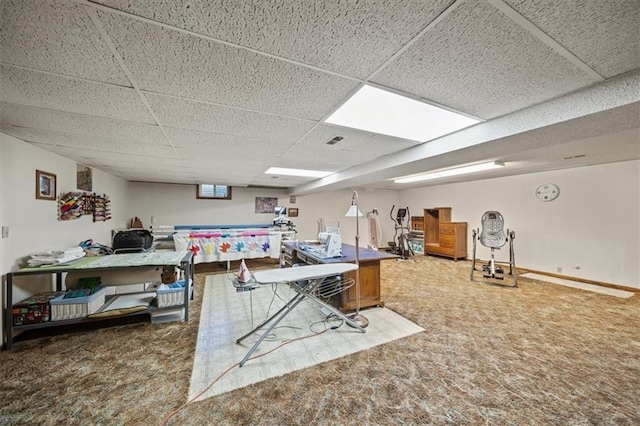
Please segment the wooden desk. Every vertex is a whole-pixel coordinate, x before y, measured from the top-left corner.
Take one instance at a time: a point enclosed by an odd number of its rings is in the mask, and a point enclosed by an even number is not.
[[[376,306],[384,306],[380,292],[380,260],[399,258],[398,256],[385,252],[376,251],[359,247],[360,308],[364,308]],[[322,258],[304,249],[305,244],[297,242],[284,242],[284,248],[285,262],[290,266],[294,264],[316,264],[339,263],[355,263],[355,245],[342,244],[343,257],[328,258]],[[357,302],[355,285],[340,294],[338,300],[334,301],[339,309],[344,312],[355,311]],[[355,280],[357,272],[351,271],[342,275],[346,279],[351,278]]]

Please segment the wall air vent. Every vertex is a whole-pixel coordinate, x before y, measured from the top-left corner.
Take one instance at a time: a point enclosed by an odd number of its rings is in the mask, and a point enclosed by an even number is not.
[[[327,142],[325,143],[329,145],[334,145],[344,139],[344,138],[340,136],[337,136]]]

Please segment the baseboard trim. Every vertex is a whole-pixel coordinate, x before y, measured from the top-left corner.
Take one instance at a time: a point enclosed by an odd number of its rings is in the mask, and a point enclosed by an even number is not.
[[[640,289],[633,287],[624,286],[622,285],[593,280],[554,273],[526,268],[517,267],[518,272],[521,273],[520,271],[524,271],[524,273],[534,273],[551,277],[570,280],[609,288],[631,292],[636,293],[640,293]]]
[[[622,285],[576,277],[544,271],[521,267],[516,265],[516,270],[519,275],[526,273],[534,273],[551,277],[575,281],[588,284],[596,285],[609,288],[631,292],[640,294],[640,288],[624,286]],[[500,264],[502,266],[509,265],[509,262],[500,261],[496,261],[496,264]],[[488,262],[488,260],[476,259],[477,262],[486,263]],[[472,262],[472,259],[467,258],[467,261]]]

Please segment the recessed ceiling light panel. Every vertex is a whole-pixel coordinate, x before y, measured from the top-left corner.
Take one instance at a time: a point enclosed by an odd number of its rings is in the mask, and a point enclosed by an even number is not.
[[[477,123],[478,120],[438,107],[364,84],[364,86],[330,116],[325,121],[329,123],[421,142],[429,141]]]
[[[297,169],[285,168],[271,167],[264,173],[268,174],[281,175],[291,176],[308,177],[321,178],[333,173],[334,172],[321,171],[311,170]]]

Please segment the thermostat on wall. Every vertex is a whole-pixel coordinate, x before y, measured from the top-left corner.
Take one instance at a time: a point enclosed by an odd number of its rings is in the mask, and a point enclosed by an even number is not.
[[[544,184],[539,186],[536,190],[536,195],[540,200],[545,201],[551,201],[556,199],[559,195],[560,190],[558,186],[552,183],[547,183],[549,184]]]

